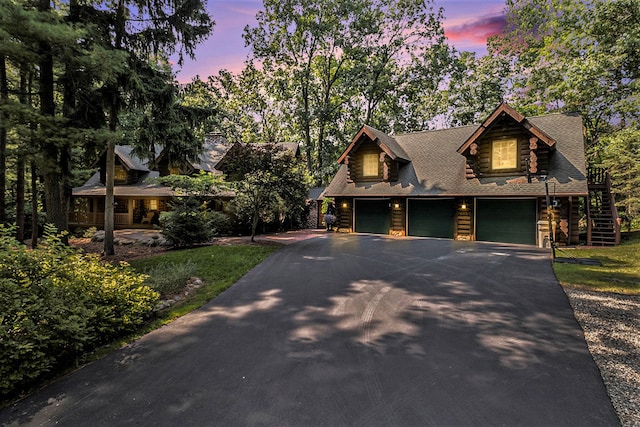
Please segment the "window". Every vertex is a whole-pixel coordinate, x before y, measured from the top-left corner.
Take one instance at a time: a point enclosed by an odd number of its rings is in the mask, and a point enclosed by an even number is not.
[[[491,166],[493,170],[497,170],[516,169],[518,160],[517,151],[517,140],[513,139],[507,140],[497,140],[492,142],[492,155]]]
[[[363,177],[377,177],[379,172],[378,161],[378,153],[367,153],[363,155]]]
[[[180,175],[180,168],[176,166],[174,166],[170,168],[170,175]]]
[[[114,181],[123,182],[125,182],[127,178],[127,173],[125,169],[122,165],[116,165],[114,171]]]

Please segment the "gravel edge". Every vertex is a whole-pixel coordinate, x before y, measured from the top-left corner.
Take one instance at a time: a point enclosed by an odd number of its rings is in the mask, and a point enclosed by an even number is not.
[[[582,327],[589,350],[599,368],[611,401],[623,427],[640,426],[640,296],[635,296],[592,291],[566,286],[562,288],[568,297],[576,318]]]

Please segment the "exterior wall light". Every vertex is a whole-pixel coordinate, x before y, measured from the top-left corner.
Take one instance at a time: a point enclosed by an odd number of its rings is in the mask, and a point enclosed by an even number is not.
[[[343,202],[342,204],[342,208],[345,208],[345,210],[348,206],[347,202]]]
[[[395,203],[394,206],[395,209],[399,209],[400,208],[400,204],[399,203]]]
[[[467,208],[467,207],[466,203],[463,202],[461,206],[461,210],[466,210]]]

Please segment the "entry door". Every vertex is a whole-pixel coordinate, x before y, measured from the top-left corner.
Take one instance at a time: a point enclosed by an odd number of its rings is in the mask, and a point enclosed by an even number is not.
[[[443,199],[439,200],[409,200],[408,205],[408,234],[413,236],[430,237],[453,238],[454,230],[455,207],[453,199]]]
[[[355,232],[382,234],[389,234],[391,218],[390,199],[374,200],[355,200]]]
[[[536,199],[513,200],[491,199],[478,199],[476,207],[476,239],[482,241],[528,244],[536,244]]]

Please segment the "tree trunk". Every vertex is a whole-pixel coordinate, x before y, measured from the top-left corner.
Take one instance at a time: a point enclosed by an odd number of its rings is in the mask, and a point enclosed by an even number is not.
[[[17,175],[16,180],[16,240],[23,242],[25,238],[24,232],[25,230],[25,174],[25,156],[23,150],[18,150],[17,157],[16,171]],[[19,94],[20,103],[27,107],[31,107],[27,93],[29,89],[27,82],[27,73],[23,67],[20,72],[20,96]]]
[[[119,102],[120,96],[118,85],[114,85],[108,88],[111,95],[109,114],[109,127],[111,134],[107,144],[106,159],[105,192],[105,205],[104,228],[105,234],[103,251],[105,255],[115,255],[114,242],[114,183],[115,161],[115,141],[114,139],[117,128],[120,106]],[[124,1],[117,1],[116,10],[115,35],[115,49],[121,49],[125,32],[125,12]]]
[[[109,139],[107,146],[106,159],[106,170],[105,189],[106,187],[105,204],[104,229],[105,233],[104,242],[104,247],[103,251],[105,255],[115,255],[114,242],[114,180],[115,158],[115,142],[113,139]]]
[[[40,60],[39,64],[40,70],[40,112],[46,118],[51,118],[51,123],[45,123],[41,130],[42,138],[42,146],[41,155],[43,162],[42,172],[44,181],[47,221],[52,224],[60,231],[68,230],[68,176],[69,170],[68,147],[59,148],[54,142],[49,140],[53,119],[55,115],[54,82],[54,62],[51,44],[45,41],[39,43]],[[50,0],[40,0],[38,4],[39,12],[50,12]]]
[[[4,224],[7,220],[6,215],[6,157],[7,135],[8,120],[7,113],[3,111],[0,111],[0,224]],[[6,105],[8,102],[8,88],[6,68],[6,62],[5,55],[0,55],[0,105]]]
[[[31,201],[31,230],[32,228],[31,236],[31,247],[36,248],[38,241],[39,229],[38,210],[38,199],[37,170],[35,161],[31,161],[31,194],[32,192]]]
[[[257,210],[256,210],[252,219],[252,225],[251,230],[252,228],[251,235],[251,242],[255,242],[255,239],[257,227],[259,220],[259,215]]]
[[[17,164],[16,193],[16,240],[22,243],[24,239],[25,217],[25,164],[24,157],[20,154],[18,154]]]

